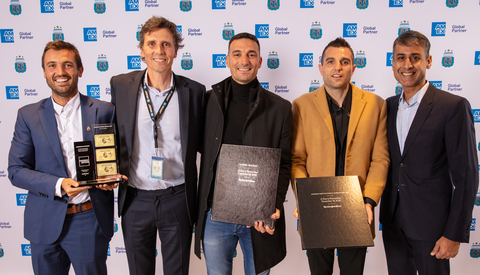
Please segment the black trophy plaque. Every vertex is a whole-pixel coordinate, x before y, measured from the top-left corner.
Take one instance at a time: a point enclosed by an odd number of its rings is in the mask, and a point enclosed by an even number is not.
[[[296,193],[300,224],[300,232],[302,244],[302,249],[330,248],[347,247],[362,247],[374,245],[367,217],[360,185],[357,176],[339,176],[335,177],[297,178],[295,191]]]
[[[271,217],[275,210],[281,152],[280,148],[271,148],[235,145],[223,144],[219,155],[218,160],[212,210],[212,220],[253,226],[256,221],[263,221],[265,226],[274,227],[274,221]]]
[[[85,186],[105,184],[112,184],[122,182],[122,178],[117,176],[118,172],[117,153],[115,131],[115,126],[112,122],[108,124],[96,124],[92,125],[94,133],[94,143],[93,149],[90,141],[79,142],[75,142],[75,151],[77,159],[77,179],[80,183],[80,186]],[[89,156],[90,162],[88,177],[82,177],[87,174],[86,168],[82,169],[82,161],[86,163],[86,156],[80,155],[80,151],[84,150],[86,143],[90,144]],[[82,173],[83,174],[79,174],[79,168]]]

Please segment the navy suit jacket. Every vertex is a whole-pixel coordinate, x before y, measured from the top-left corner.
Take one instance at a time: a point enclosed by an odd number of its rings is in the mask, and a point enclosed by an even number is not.
[[[24,217],[24,237],[34,243],[41,244],[52,244],[57,240],[61,233],[65,218],[68,204],[68,196],[64,194],[62,198],[55,196],[55,186],[59,178],[69,178],[58,134],[52,99],[48,98],[26,106],[19,109],[9,155],[8,174],[10,180],[14,186],[28,190],[28,194]],[[80,94],[82,116],[83,140],[93,142],[93,131],[88,131],[87,127],[96,124],[113,122],[114,114],[114,107],[111,103],[105,102]],[[103,233],[107,238],[111,238],[113,234],[113,191],[104,191],[94,187],[89,190],[95,214]]]
[[[387,184],[381,199],[380,220],[383,225],[396,226],[400,223],[407,237],[418,240],[429,241],[436,241],[442,236],[454,241],[463,242],[468,242],[474,202],[478,186],[478,163],[475,142],[475,132],[472,112],[469,102],[464,98],[440,90],[430,84],[420,104],[406,139],[403,154],[400,153],[396,127],[397,113],[400,95],[395,96],[387,99],[387,133],[390,150],[391,162]]]
[[[200,147],[200,141],[203,128],[204,111],[203,110],[205,90],[205,86],[187,78],[178,75],[174,75],[179,102],[180,118],[180,128],[182,155],[184,166],[186,200],[191,224],[195,223],[196,215],[197,169],[196,163],[197,153]],[[136,71],[112,77],[110,82],[112,103],[116,106],[116,121],[118,128],[118,132],[120,160],[120,173],[128,177],[133,146],[138,110],[137,111],[140,84],[141,86],[144,80],[145,70],[140,71]],[[125,198],[127,189],[127,181],[119,186],[119,197],[118,201],[119,209],[118,214],[123,216]]]

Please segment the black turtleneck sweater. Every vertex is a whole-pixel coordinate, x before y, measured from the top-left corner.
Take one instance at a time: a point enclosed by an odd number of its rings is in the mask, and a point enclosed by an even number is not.
[[[243,133],[243,129],[247,119],[249,115],[249,103],[250,93],[252,89],[258,88],[259,83],[257,79],[254,80],[247,84],[242,85],[238,83],[232,79],[231,83],[231,89],[229,94],[227,110],[226,109],[223,143],[228,144],[242,145],[243,143],[242,137]]]

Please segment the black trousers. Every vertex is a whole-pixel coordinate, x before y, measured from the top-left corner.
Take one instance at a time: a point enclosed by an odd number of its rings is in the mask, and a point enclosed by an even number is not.
[[[417,270],[419,275],[446,275],[450,274],[449,260],[445,259],[438,259],[430,254],[435,245],[436,241],[427,241],[415,240],[408,238],[399,226],[390,226],[383,224],[382,227],[382,233],[389,275],[417,275]]]
[[[161,243],[161,251],[163,262],[163,274],[168,275],[188,274],[192,233],[192,226],[189,221],[185,195],[185,185],[181,185],[163,190],[146,191],[133,188],[128,188],[125,204],[126,208],[122,220],[122,227],[130,274],[135,275],[155,275],[156,246],[157,232]]]
[[[341,248],[337,249],[338,253],[338,261],[341,275],[363,275],[367,247],[361,248]],[[312,250],[307,250],[309,266],[312,275],[329,275],[333,274],[334,254],[336,249],[310,249]]]

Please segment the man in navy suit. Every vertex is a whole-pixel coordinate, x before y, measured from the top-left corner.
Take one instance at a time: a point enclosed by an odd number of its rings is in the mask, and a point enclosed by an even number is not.
[[[430,43],[424,35],[415,31],[409,31],[400,35],[393,44],[393,69],[395,78],[403,87],[402,94],[387,99],[387,131],[391,160],[387,184],[381,199],[380,218],[389,274],[407,275],[412,274],[450,274],[449,259],[456,257],[461,242],[468,242],[474,202],[478,186],[478,163],[475,145],[475,133],[472,112],[469,102],[464,98],[438,89],[426,80],[426,71],[432,65],[432,57],[429,53]]]
[[[197,169],[196,162],[203,123],[203,102],[205,87],[197,82],[172,73],[172,64],[179,48],[183,47],[181,37],[177,32],[177,26],[164,18],[152,16],[144,25],[139,33],[141,57],[148,69],[112,77],[111,82],[112,103],[116,106],[116,119],[119,130],[120,171],[129,177],[128,182],[119,186],[119,213],[122,217],[122,228],[130,273],[144,275],[155,274],[157,231],[160,239],[164,274],[188,274],[193,222],[196,218]]]
[[[79,187],[76,177],[74,141],[93,141],[92,124],[111,123],[114,117],[114,105],[81,95],[77,89],[78,77],[82,76],[83,68],[80,56],[74,45],[61,41],[47,43],[42,56],[42,65],[47,84],[52,90],[52,96],[19,109],[9,156],[8,173],[12,184],[28,191],[24,217],[24,237],[30,241],[34,274],[68,274],[71,262],[77,275],[107,274],[106,265],[108,244],[113,234],[113,189],[116,185],[105,185],[94,187]]]

